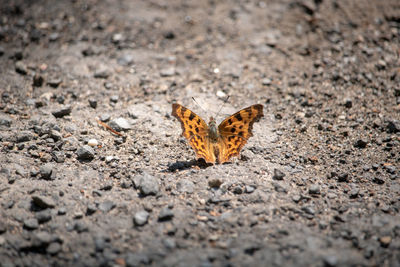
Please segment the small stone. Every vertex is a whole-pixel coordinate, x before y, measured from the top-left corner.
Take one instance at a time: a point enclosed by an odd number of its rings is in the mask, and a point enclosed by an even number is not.
[[[39,170],[41,177],[41,179],[50,180],[51,178],[51,177],[53,170],[53,166],[54,168],[53,164],[49,163],[48,163],[46,164],[45,164],[40,167],[40,172]]]
[[[54,200],[48,197],[38,195],[34,195],[33,197],[32,195],[32,200],[35,205],[43,209],[49,208],[53,208],[57,205],[56,204]]]
[[[56,88],[61,84],[62,80],[59,78],[54,78],[50,80],[46,83],[50,86],[54,88]]]
[[[359,194],[359,190],[360,192],[359,188],[353,188],[349,193],[350,198],[357,198]]]
[[[91,107],[95,109],[97,107],[97,103],[98,103],[96,99],[91,98],[87,101],[89,101],[90,108]]]
[[[176,248],[176,243],[175,239],[171,238],[166,238],[162,240],[162,242],[167,249],[172,249]]]
[[[278,169],[276,167],[274,170],[274,174],[272,178],[275,180],[283,180],[284,176],[285,178],[285,173],[284,173]]]
[[[292,200],[296,203],[298,203],[301,199],[301,195],[297,194],[296,194],[292,196]]]
[[[49,40],[50,42],[54,42],[54,41],[58,40],[59,37],[59,33],[58,32],[54,32],[49,35]]]
[[[49,209],[45,209],[45,210],[40,211],[35,214],[35,218],[37,219],[40,224],[50,221],[52,219],[51,212]]]
[[[221,98],[225,98],[226,97],[226,93],[220,90],[218,90],[216,94],[217,96],[217,97]]]
[[[366,147],[368,143],[366,140],[360,139],[358,140],[354,143],[354,147],[358,148],[362,148],[361,149]]]
[[[324,256],[323,260],[324,264],[324,266],[329,267],[334,267],[338,265],[338,260],[337,256],[333,255],[326,255],[328,256]]]
[[[27,67],[23,62],[19,61],[18,60],[15,64],[15,71],[20,74],[25,75],[29,72],[28,71]]]
[[[159,191],[159,187],[158,180],[153,176],[147,173],[143,173],[142,175],[138,175],[134,177],[134,181],[135,187],[139,189],[141,194],[144,196],[153,195],[157,195]]]
[[[78,232],[78,233],[87,232],[89,231],[89,227],[82,221],[77,221],[74,226],[74,230]]]
[[[27,142],[33,139],[34,137],[33,133],[29,131],[23,131],[19,133],[18,133],[16,138],[16,142],[19,143],[23,142]]]
[[[37,87],[41,87],[43,84],[44,80],[43,76],[42,76],[39,74],[35,74],[33,78],[33,86]]]
[[[142,226],[146,224],[148,220],[149,216],[149,214],[148,212],[143,210],[138,212],[134,215],[134,224],[138,226]]]
[[[282,193],[286,193],[288,192],[287,188],[282,185],[279,184],[279,183],[275,183],[273,184],[275,191]]]
[[[61,118],[70,114],[72,110],[71,106],[64,106],[59,109],[52,112],[53,116],[57,118]]]
[[[87,215],[91,215],[95,213],[97,211],[97,207],[93,204],[88,204],[87,206],[86,213]]]
[[[110,75],[111,73],[106,69],[100,69],[96,71],[95,70],[94,77],[95,78],[107,79]]]
[[[111,115],[107,113],[105,114],[101,114],[99,119],[101,120],[99,121],[105,122],[109,121],[111,117]]]
[[[100,210],[104,212],[108,212],[117,206],[116,205],[114,202],[107,200],[109,201],[105,201],[101,203],[100,203],[98,207],[99,209]]]
[[[173,67],[167,67],[169,68],[165,68],[160,71],[160,75],[163,77],[169,77],[174,75],[175,73],[175,68]]]
[[[62,140],[63,138],[62,134],[59,131],[52,129],[49,134],[49,135],[53,140],[57,142],[58,141]]]
[[[7,230],[7,226],[4,221],[0,220],[0,235],[6,232]]]
[[[212,179],[208,181],[208,185],[212,188],[218,188],[222,185],[222,181],[219,179]]]
[[[383,178],[379,177],[374,177],[372,181],[377,184],[381,185],[385,183],[385,180]]]
[[[388,123],[386,127],[387,128],[387,132],[390,133],[395,133],[400,132],[400,121],[396,120],[391,120],[389,121],[388,122]]]
[[[262,81],[262,85],[268,86],[271,85],[272,82],[271,79],[267,78],[264,78]]]
[[[181,180],[177,183],[176,187],[178,192],[182,193],[186,193],[190,194],[194,192],[194,183],[192,181],[186,180]]]
[[[245,192],[249,194],[253,193],[255,191],[255,187],[254,187],[250,185],[246,185],[245,188]]]
[[[166,207],[162,209],[159,214],[158,219],[160,221],[167,221],[172,219],[174,215],[173,211],[170,208]]]
[[[116,34],[113,34],[112,38],[112,42],[115,43],[119,43],[125,40],[125,36],[123,34],[119,33],[114,33]]]
[[[302,210],[306,213],[310,215],[314,215],[315,213],[315,211],[313,207],[309,206],[304,206],[306,207],[302,207]]]
[[[32,245],[35,247],[43,247],[48,246],[48,245],[51,241],[52,237],[51,236],[48,232],[42,231],[39,232],[34,234],[32,238]]]
[[[242,194],[243,192],[243,190],[241,186],[236,186],[235,188],[234,186],[233,192],[236,194]]]
[[[82,211],[76,211],[75,213],[74,211],[73,218],[75,219],[79,219],[83,218],[84,215]]]
[[[128,66],[132,64],[133,64],[134,60],[134,59],[133,55],[129,54],[124,54],[117,59],[117,63],[122,66]]]
[[[10,127],[12,123],[12,119],[11,118],[6,116],[0,115],[0,126],[3,126]]]
[[[115,119],[111,121],[110,120],[109,126],[116,131],[119,131],[117,132],[129,130],[132,128],[131,124],[124,118],[120,117]]]
[[[50,243],[46,250],[47,253],[51,255],[55,255],[59,252],[61,251],[61,245],[57,242],[52,242],[54,243]]]
[[[95,154],[94,150],[89,146],[88,145],[84,145],[78,149],[76,153],[77,155],[78,160],[92,160],[94,158]]]
[[[98,145],[98,141],[95,139],[89,139],[87,144],[91,147],[97,147]]]
[[[66,208],[62,207],[60,209],[59,207],[57,214],[60,215],[65,215],[67,213]]]
[[[110,101],[114,103],[117,103],[119,100],[119,96],[117,95],[113,95],[110,97]]]
[[[349,177],[348,173],[342,173],[338,175],[337,176],[338,182],[349,182]]]
[[[347,108],[351,108],[353,104],[352,100],[350,99],[345,99],[344,102],[344,106]]]
[[[311,194],[315,195],[320,194],[320,187],[316,184],[314,184],[310,186],[309,189],[309,194]]]
[[[37,219],[33,218],[29,218],[24,221],[24,228],[25,228],[29,230],[33,230],[38,228],[39,227],[39,223],[38,223]]]
[[[392,240],[391,236],[382,236],[384,237],[380,237],[379,240],[380,243],[382,247],[387,248],[390,244]]]

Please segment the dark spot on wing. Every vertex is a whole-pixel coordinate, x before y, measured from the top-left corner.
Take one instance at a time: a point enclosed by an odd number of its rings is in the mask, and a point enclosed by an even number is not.
[[[189,128],[192,129],[194,127],[190,124],[189,123]]]
[[[252,116],[252,109],[253,108],[250,107],[246,108],[246,112],[250,113],[249,114],[250,119]]]
[[[241,125],[240,124],[239,129],[242,129],[243,127],[243,125]]]
[[[191,131],[189,131],[189,135],[191,136],[195,134]]]
[[[235,116],[235,117],[238,121],[242,121],[243,118],[242,117],[240,113],[237,113]]]
[[[199,133],[199,129],[200,128],[196,127],[195,130],[198,134]]]
[[[195,117],[194,113],[192,112],[191,111],[189,118],[190,121],[192,121]]]
[[[232,124],[232,120],[230,119],[228,119],[228,124]]]
[[[232,128],[231,129],[231,133],[235,133],[236,129],[234,127]]]
[[[187,109],[185,107],[181,106],[181,116],[184,117],[184,114]]]
[[[228,144],[228,148],[231,148],[233,146],[230,144]]]
[[[233,136],[229,136],[228,139],[228,141],[230,141],[235,138]]]
[[[204,151],[205,150],[205,146],[203,145],[201,145],[201,147]]]
[[[200,125],[201,123],[200,117],[197,121],[197,124]]]
[[[242,137],[244,133],[245,132],[241,131],[237,134]]]
[[[240,144],[240,139],[238,139],[240,138],[236,139],[234,143],[235,145],[236,147],[239,142]]]

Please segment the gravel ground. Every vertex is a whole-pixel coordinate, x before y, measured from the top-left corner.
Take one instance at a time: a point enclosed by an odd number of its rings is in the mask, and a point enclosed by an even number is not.
[[[203,1],[113,1],[109,0],[33,1],[0,1],[0,205],[0,266],[355,266],[400,266],[400,4],[398,0],[373,1],[331,0]],[[178,102],[205,118],[215,115],[227,96],[231,96],[217,118],[218,122],[240,109],[256,103],[264,105],[264,118],[254,125],[252,137],[242,151],[241,156],[226,164],[208,166],[195,159],[195,155],[182,136],[180,124],[171,114],[171,104]],[[191,101],[193,96],[201,106]]]

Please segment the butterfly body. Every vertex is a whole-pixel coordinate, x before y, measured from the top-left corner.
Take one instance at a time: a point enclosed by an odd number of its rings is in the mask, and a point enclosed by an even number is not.
[[[172,104],[172,114],[181,122],[181,126],[183,131],[182,135],[186,138],[191,146],[195,151],[198,158],[202,158],[208,163],[223,163],[229,161],[230,158],[239,155],[240,151],[247,141],[252,135],[251,131],[253,123],[259,120],[263,115],[263,106],[257,104],[241,110],[225,119],[218,127],[214,118],[211,117],[208,125],[200,117],[190,110],[178,104]]]

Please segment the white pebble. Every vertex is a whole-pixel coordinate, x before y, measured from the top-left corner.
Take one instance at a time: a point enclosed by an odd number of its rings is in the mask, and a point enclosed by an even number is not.
[[[88,145],[92,147],[96,147],[98,145],[98,141],[95,139],[91,139],[88,141]]]
[[[106,162],[108,163],[114,160],[114,157],[112,156],[107,156],[105,159]]]

